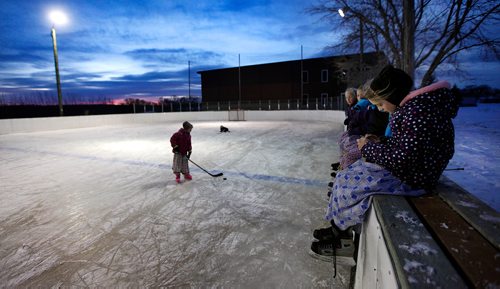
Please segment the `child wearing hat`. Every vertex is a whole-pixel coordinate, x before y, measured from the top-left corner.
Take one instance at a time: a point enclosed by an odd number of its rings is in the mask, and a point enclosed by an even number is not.
[[[184,175],[185,180],[192,180],[189,169],[188,160],[191,154],[192,150],[191,141],[191,137],[190,132],[192,131],[193,125],[186,121],[185,121],[182,128],[181,128],[175,133],[171,136],[170,141],[172,148],[172,152],[174,153],[172,170],[176,177],[176,182],[181,183],[180,173]]]
[[[339,246],[347,229],[363,222],[365,215],[371,204],[372,196],[377,194],[415,196],[423,195],[426,189],[433,188],[453,155],[454,151],[454,130],[452,119],[458,114],[458,100],[450,89],[449,83],[442,81],[411,92],[413,81],[407,73],[388,64],[370,84],[371,93],[368,99],[382,111],[391,113],[390,125],[393,136],[384,141],[374,141],[364,137],[360,138],[357,143],[364,159],[359,160],[338,173],[335,179],[325,219],[331,222],[331,227],[315,230],[313,235],[316,240],[311,246],[312,255],[323,260],[332,260],[332,246]]]

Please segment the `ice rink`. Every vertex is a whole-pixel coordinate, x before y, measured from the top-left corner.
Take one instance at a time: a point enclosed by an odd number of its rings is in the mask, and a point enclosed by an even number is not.
[[[308,254],[313,229],[325,225],[323,217],[327,202],[327,184],[330,180],[330,164],[338,159],[338,146],[336,142],[342,128],[329,122],[265,121],[225,122],[194,122],[192,160],[212,172],[223,172],[227,180],[211,177],[190,163],[193,181],[176,184],[171,170],[172,156],[169,140],[171,134],[180,129],[180,123],[115,126],[0,135],[0,220],[0,285],[8,287],[109,287],[274,288],[344,288],[348,282],[348,269],[340,267],[336,280],[332,278],[332,264],[313,259]],[[219,134],[220,124],[229,127],[231,133]]]

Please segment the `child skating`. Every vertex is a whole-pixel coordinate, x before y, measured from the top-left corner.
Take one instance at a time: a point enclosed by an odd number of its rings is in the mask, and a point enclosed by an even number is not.
[[[191,154],[192,150],[191,141],[191,137],[190,132],[192,131],[193,125],[186,121],[185,121],[182,128],[181,128],[175,133],[171,136],[170,141],[172,148],[172,152],[174,153],[172,169],[176,177],[176,182],[181,184],[181,179],[180,174],[183,174],[185,180],[192,180],[192,176],[190,175],[189,166],[188,160]]]

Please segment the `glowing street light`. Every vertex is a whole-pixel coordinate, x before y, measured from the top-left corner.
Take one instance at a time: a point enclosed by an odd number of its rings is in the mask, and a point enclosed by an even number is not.
[[[362,18],[359,18],[360,42],[360,71],[361,73],[364,71],[363,68],[363,55],[364,51],[363,36],[363,23]],[[345,16],[345,14],[343,9],[338,9],[339,16],[340,15],[343,19]],[[345,8],[346,12],[349,12],[349,8],[347,7]]]
[[[57,44],[56,35],[55,25],[57,24],[62,25],[66,24],[68,20],[66,16],[63,12],[59,11],[53,11],[48,15],[52,22],[51,34],[53,42],[54,59],[55,65],[56,78],[57,86],[58,97],[59,111],[59,116],[63,116],[62,94],[60,80],[58,62]]]

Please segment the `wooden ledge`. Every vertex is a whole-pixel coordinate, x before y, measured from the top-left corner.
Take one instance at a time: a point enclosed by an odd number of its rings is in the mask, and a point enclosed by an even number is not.
[[[400,288],[469,288],[459,273],[449,260],[446,253],[444,252],[426,228],[412,207],[404,197],[398,196],[392,196],[378,195],[373,197],[373,206],[385,240],[397,278]]]

